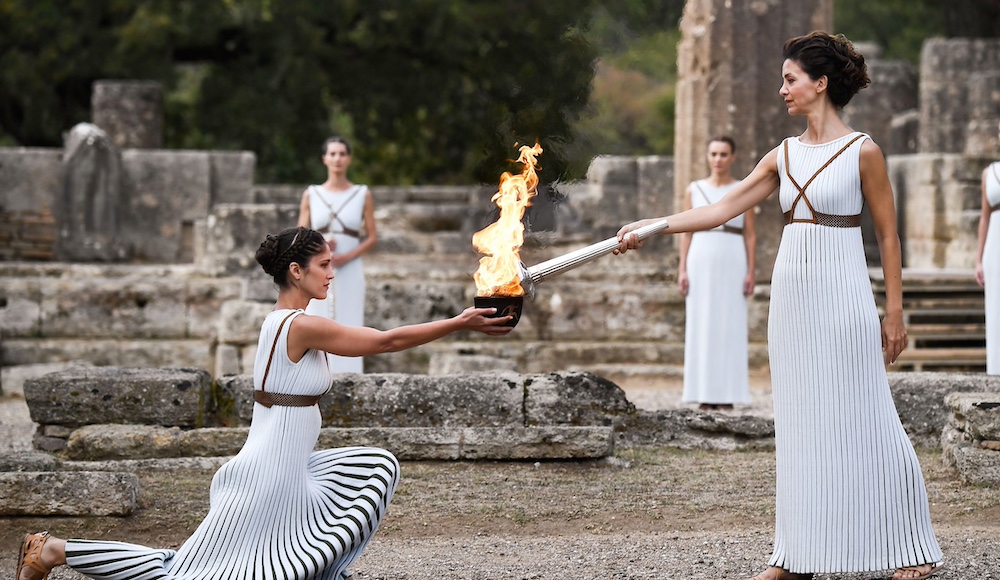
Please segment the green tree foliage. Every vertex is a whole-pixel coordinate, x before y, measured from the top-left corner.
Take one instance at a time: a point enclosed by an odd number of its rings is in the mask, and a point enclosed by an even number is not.
[[[883,57],[889,59],[903,59],[918,63],[924,39],[935,37],[1000,37],[1000,0],[963,0],[947,2],[936,0],[836,0],[834,6],[834,19],[836,30],[857,41],[874,41],[884,49]]]
[[[673,150],[677,44],[680,38],[678,24],[683,7],[683,0],[624,0],[614,3],[606,3],[594,12],[588,30],[588,36],[601,55],[596,69],[590,101],[587,108],[576,125],[576,138],[571,149],[572,174],[583,175],[593,156],[600,154],[638,155],[671,154]]]
[[[516,152],[513,143],[540,140],[546,150],[543,160],[549,180],[566,172],[564,150],[575,115],[586,104],[596,54],[581,30],[590,16],[592,0],[549,0],[545,2],[499,2],[487,0],[0,0],[0,143],[58,147],[63,130],[88,119],[91,83],[103,78],[142,78],[163,81],[166,93],[165,139],[168,147],[250,149],[258,154],[258,180],[296,182],[316,180],[322,174],[319,147],[328,134],[341,134],[355,142],[356,178],[376,183],[495,181]]]

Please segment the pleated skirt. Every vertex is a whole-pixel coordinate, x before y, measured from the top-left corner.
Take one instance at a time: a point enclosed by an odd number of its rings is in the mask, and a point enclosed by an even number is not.
[[[880,571],[941,560],[941,552],[932,529],[924,483],[917,457],[898,417],[888,384],[881,347],[881,327],[870,283],[859,228],[838,228],[796,223],[784,227],[772,279],[768,335],[775,421],[777,478],[775,544],[770,564],[798,573]]]
[[[273,407],[268,410],[256,404],[250,434],[244,449],[217,472],[212,481],[209,513],[193,535],[176,551],[150,548],[128,543],[74,539],[66,542],[67,565],[92,578],[112,580],[197,580],[340,579],[367,545],[386,512],[399,480],[399,464],[391,453],[378,448],[354,447],[312,452],[319,429],[319,410],[315,407]]]
[[[985,284],[986,345],[987,351],[987,375],[1000,375],[1000,211],[994,211],[991,216],[983,253],[983,269]]]
[[[746,404],[750,402],[748,376],[747,300],[742,290],[747,270],[745,241],[742,236],[724,232],[708,231],[693,234],[687,260],[689,281],[689,290],[686,299],[685,340],[683,402],[717,404]]]

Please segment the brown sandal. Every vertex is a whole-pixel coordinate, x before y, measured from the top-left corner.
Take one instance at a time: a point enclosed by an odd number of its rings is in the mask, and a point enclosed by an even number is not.
[[[37,534],[26,534],[22,540],[18,562],[15,575],[15,580],[20,580],[21,571],[26,567],[42,574],[41,580],[47,580],[49,576],[50,570],[43,565],[41,558],[42,549],[49,536],[48,531],[44,531]]]

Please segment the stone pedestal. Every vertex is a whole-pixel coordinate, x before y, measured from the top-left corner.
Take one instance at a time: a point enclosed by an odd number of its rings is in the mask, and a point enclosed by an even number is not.
[[[676,115],[674,193],[680,197],[691,181],[706,175],[705,151],[708,139],[714,134],[729,133],[737,142],[737,157],[732,172],[738,176],[746,175],[761,157],[787,136],[800,133],[804,127],[804,120],[789,117],[778,92],[782,59],[781,50],[785,39],[815,30],[832,28],[832,0],[733,2],[729,0],[689,0],[685,5],[681,26],[682,39],[679,46]],[[769,279],[781,231],[782,217],[776,198],[772,196],[763,205],[758,221],[758,280]]]
[[[163,147],[163,122],[162,89],[160,83],[153,81],[102,80],[94,82],[91,105],[92,121],[107,133],[114,145],[120,149],[131,148],[155,149]]]

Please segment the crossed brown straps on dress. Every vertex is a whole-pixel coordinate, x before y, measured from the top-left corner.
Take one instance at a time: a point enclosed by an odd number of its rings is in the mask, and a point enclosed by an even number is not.
[[[265,407],[269,408],[274,405],[296,407],[309,407],[317,404],[323,395],[298,395],[269,392],[265,391],[265,386],[270,367],[273,361],[274,354],[283,328],[286,322],[298,312],[292,312],[285,317],[281,322],[278,328],[276,336],[270,352],[268,360],[262,380],[261,389],[254,391],[254,400]]]
[[[783,141],[784,151],[784,161],[786,175],[799,192],[792,204],[790,210],[784,213],[786,224],[795,223],[809,223],[831,227],[861,227],[861,214],[851,215],[838,215],[821,213],[815,210],[806,196],[806,190],[816,177],[855,142],[865,136],[858,135],[851,140],[821,166],[809,179],[804,186],[800,186],[792,176],[790,172],[789,164],[788,141]],[[811,219],[794,218],[795,209],[799,200],[803,200],[812,215]]]
[[[338,214],[340,210],[343,210],[347,205],[363,188],[359,186],[354,186],[354,191],[341,206],[339,210],[335,210],[330,203],[326,201],[318,190],[316,197],[329,209],[331,216],[330,226],[332,225],[332,221],[335,220],[342,226],[342,233],[360,239],[360,231],[350,228],[340,219]]]
[[[720,231],[739,235],[743,235],[743,228],[727,225],[729,224],[722,224],[719,229],[713,231]],[[698,192],[708,205],[712,205],[713,202],[709,199],[697,182],[693,182],[692,184],[697,192]],[[709,232],[714,230],[705,230]]]

